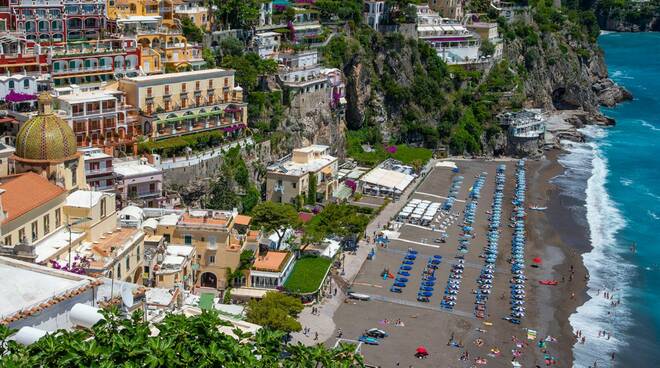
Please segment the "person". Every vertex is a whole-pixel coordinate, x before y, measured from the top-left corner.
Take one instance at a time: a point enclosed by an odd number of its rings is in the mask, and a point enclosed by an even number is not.
[[[315,332],[315,336],[314,339],[315,341],[318,340],[318,332]]]
[[[343,332],[341,328],[339,328],[338,331],[337,336],[338,334],[338,338],[341,338],[343,336]]]

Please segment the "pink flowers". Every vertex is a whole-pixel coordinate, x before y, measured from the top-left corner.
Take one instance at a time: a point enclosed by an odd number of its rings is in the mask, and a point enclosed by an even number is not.
[[[393,145],[391,146],[386,146],[386,151],[391,154],[393,154],[397,152],[397,147]]]

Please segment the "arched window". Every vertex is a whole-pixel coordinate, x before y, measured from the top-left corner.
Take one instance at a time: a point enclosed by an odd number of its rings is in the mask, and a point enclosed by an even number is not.
[[[8,87],[11,91],[12,90],[15,88],[15,82],[12,80],[11,79],[8,83]]]
[[[29,89],[30,85],[30,80],[28,79],[26,79],[23,81],[24,89]]]
[[[41,22],[40,20],[38,24],[39,32],[47,32],[48,30],[48,25],[49,27],[48,21],[46,21],[42,20]]]

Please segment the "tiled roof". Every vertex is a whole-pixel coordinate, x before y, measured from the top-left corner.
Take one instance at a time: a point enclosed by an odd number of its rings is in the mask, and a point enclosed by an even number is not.
[[[237,215],[235,218],[235,224],[238,225],[249,225],[252,219],[250,216],[244,215]]]
[[[2,206],[7,216],[2,223],[6,223],[17,218],[31,210],[47,203],[66,191],[64,189],[51,183],[46,179],[35,173],[29,172],[21,174],[5,177],[0,179],[0,189],[5,191],[2,195]]]
[[[291,255],[291,252],[273,251],[269,251],[264,254],[260,254],[255,260],[253,264],[253,269],[261,271],[280,272]]]

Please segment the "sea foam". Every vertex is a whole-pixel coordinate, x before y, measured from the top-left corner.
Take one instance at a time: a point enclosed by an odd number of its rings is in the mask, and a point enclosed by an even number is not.
[[[602,293],[606,290],[615,296],[613,300],[626,299],[625,291],[628,285],[628,276],[633,266],[625,264],[621,257],[622,247],[617,244],[616,234],[625,227],[626,222],[607,192],[606,185],[608,178],[607,160],[600,150],[598,141],[608,135],[604,128],[589,126],[580,131],[587,137],[587,143],[574,143],[566,147],[569,152],[560,162],[569,170],[590,170],[584,194],[587,222],[589,227],[592,250],[583,255],[583,261],[589,272],[588,290],[589,300],[570,316],[570,323],[574,330],[581,330],[586,339],[586,344],[577,343],[574,347],[574,367],[591,367],[596,360],[602,363],[611,353],[626,345],[623,338],[616,333],[629,323],[625,302],[615,308],[611,306],[612,301],[604,298]],[[605,337],[599,337],[599,331],[608,331],[612,334],[609,340]]]

